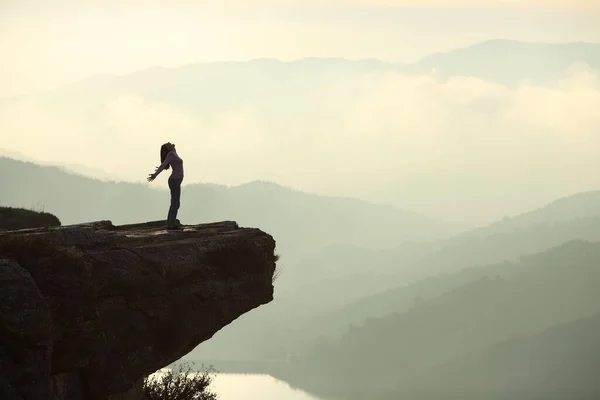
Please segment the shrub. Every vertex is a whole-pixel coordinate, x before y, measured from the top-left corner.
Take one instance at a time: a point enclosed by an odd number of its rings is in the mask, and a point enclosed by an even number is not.
[[[164,372],[160,371],[150,376],[145,378],[143,386],[144,400],[217,400],[217,395],[209,390],[215,371],[211,368],[204,368],[200,371],[194,371],[188,363],[182,363],[171,369]]]
[[[0,229],[14,230],[60,226],[61,224],[60,220],[55,216],[49,213],[20,208],[4,207],[0,207]]]

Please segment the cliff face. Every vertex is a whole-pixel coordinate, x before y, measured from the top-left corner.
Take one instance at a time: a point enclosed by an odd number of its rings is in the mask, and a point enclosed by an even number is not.
[[[233,222],[191,226],[180,232],[169,232],[163,229],[164,221],[117,227],[106,221],[88,224],[0,233],[0,399],[57,399],[101,399],[130,390],[145,376],[177,360],[241,315],[273,299],[273,277],[276,261],[275,242],[271,236],[257,229],[240,228]]]

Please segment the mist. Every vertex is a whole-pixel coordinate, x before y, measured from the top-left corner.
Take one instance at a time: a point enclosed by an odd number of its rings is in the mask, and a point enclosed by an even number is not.
[[[450,221],[484,223],[541,205],[557,197],[572,194],[600,184],[597,171],[600,166],[600,116],[593,105],[600,104],[600,72],[582,63],[574,63],[556,83],[547,86],[533,85],[525,80],[515,88],[471,76],[456,76],[442,81],[434,72],[419,75],[399,73],[392,68],[371,68],[344,73],[351,61],[334,62],[321,74],[302,62],[284,64],[273,62],[243,64],[214,74],[218,83],[197,83],[203,68],[165,69],[144,78],[134,74],[113,78],[106,87],[87,80],[78,86],[49,94],[7,101],[0,108],[0,129],[3,133],[3,147],[42,161],[78,164],[105,171],[110,177],[139,183],[157,166],[159,145],[167,141],[175,142],[186,160],[187,182],[212,182],[234,186],[254,180],[266,180],[318,194],[356,197],[372,202],[387,203]],[[298,74],[304,87],[270,74],[271,70]],[[244,82],[234,75],[237,68],[258,72],[246,74]],[[229,93],[242,95],[223,101]],[[191,89],[181,92],[187,83]]]

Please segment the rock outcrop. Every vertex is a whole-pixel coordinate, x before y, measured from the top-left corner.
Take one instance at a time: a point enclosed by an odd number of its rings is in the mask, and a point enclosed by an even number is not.
[[[233,221],[185,227],[185,231],[165,231],[163,222],[115,227],[108,221],[87,224],[0,233],[0,398],[4,400],[45,400],[106,399],[134,388],[144,377],[177,360],[243,314],[273,299],[273,278],[276,265],[275,242],[271,236],[257,229],[241,228]]]
[[[43,227],[51,227],[60,226],[61,224],[60,220],[54,215],[49,213],[30,210],[21,208],[5,207],[0,207],[0,230],[10,230],[27,229]]]

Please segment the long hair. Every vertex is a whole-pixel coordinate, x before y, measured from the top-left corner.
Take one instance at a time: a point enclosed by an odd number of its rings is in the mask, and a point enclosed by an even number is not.
[[[162,145],[160,151],[161,164],[164,162],[170,150],[169,147],[168,143],[166,143]],[[171,165],[167,164],[165,168],[165,169],[169,169]]]

